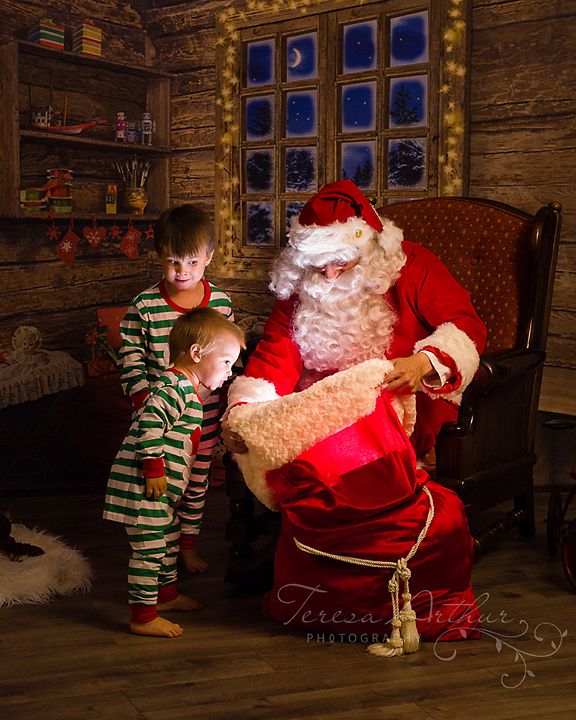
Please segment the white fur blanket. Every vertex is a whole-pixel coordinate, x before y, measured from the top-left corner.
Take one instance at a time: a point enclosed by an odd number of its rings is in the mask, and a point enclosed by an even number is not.
[[[12,561],[0,553],[0,607],[19,604],[46,603],[57,595],[90,590],[91,584],[91,570],[87,561],[78,550],[69,547],[60,539],[40,530],[31,529],[19,524],[12,524],[11,535],[17,542],[26,543],[40,547],[44,550],[44,554],[32,557],[24,556],[21,561]]]
[[[236,406],[231,409],[228,416],[229,428],[241,436],[248,447],[248,453],[234,455],[250,489],[262,503],[271,509],[276,509],[276,503],[266,483],[265,476],[266,471],[278,468],[294,459],[320,441],[334,434],[373,412],[387,374],[393,366],[388,360],[372,359],[322,379],[303,391],[268,401]],[[415,401],[413,395],[397,396],[394,402],[394,407],[407,432],[412,432],[415,416]]]

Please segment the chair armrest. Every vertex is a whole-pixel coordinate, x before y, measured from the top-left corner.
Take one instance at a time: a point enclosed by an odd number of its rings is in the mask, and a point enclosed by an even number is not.
[[[442,429],[442,434],[465,436],[470,432],[474,421],[476,408],[480,398],[487,396],[514,382],[522,380],[542,367],[546,356],[545,351],[536,349],[513,349],[485,355],[481,357],[479,367],[472,381],[464,393],[459,411],[458,418],[455,422],[444,425]]]

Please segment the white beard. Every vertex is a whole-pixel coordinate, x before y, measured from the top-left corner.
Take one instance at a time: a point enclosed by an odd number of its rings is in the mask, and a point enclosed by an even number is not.
[[[396,317],[382,294],[367,286],[363,265],[359,265],[339,276],[332,284],[328,282],[315,270],[305,271],[299,294],[300,303],[293,318],[293,337],[300,350],[304,366],[308,369],[322,372],[330,370],[342,370],[372,358],[385,358],[390,347]]]

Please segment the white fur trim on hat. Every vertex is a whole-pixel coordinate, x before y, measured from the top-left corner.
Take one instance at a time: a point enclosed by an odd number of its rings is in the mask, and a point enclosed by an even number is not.
[[[231,406],[240,403],[248,403],[261,402],[275,399],[279,397],[273,384],[263,379],[244,376],[239,376],[232,383],[228,391],[228,405]]]
[[[248,453],[234,455],[250,489],[263,504],[272,509],[276,509],[276,504],[265,479],[265,472],[280,467],[292,461],[312,446],[373,412],[386,375],[393,367],[388,360],[371,359],[318,381],[305,390],[270,401],[232,407],[228,415],[228,423],[231,430],[241,435],[248,447]]]
[[[427,346],[436,348],[450,356],[454,361],[462,379],[461,384],[457,390],[450,393],[428,393],[423,385],[424,392],[434,398],[440,397],[458,402],[463,392],[472,380],[479,365],[480,358],[474,343],[468,335],[451,322],[441,324],[430,336],[416,342],[414,349],[415,353]]]
[[[313,225],[303,226],[298,222],[298,216],[293,216],[289,236],[289,245],[304,255],[314,256],[335,255],[345,250],[352,251],[352,256],[357,256],[362,253],[368,241],[373,237],[389,256],[400,252],[404,233],[390,219],[380,218],[383,226],[382,232],[378,232],[361,218],[351,217],[345,222],[335,222],[326,226]]]

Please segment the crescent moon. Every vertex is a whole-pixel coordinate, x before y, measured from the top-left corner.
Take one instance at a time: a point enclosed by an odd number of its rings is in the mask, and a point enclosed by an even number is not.
[[[289,68],[293,69],[294,68],[298,67],[302,60],[302,53],[297,48],[293,48],[290,54],[294,56],[294,57],[293,61],[289,63]]]

